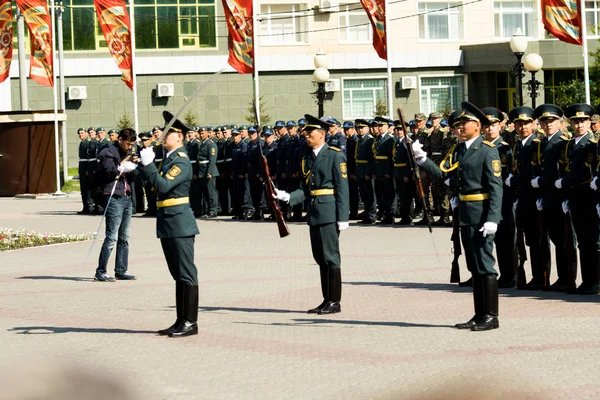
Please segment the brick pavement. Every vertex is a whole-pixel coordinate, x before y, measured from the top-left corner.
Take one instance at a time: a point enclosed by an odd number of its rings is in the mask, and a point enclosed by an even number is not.
[[[196,260],[199,271],[200,291],[199,335],[179,340],[155,336],[153,331],[170,325],[174,317],[174,287],[154,232],[155,219],[133,217],[129,271],[139,276],[136,282],[94,283],[92,279],[103,234],[96,244],[90,262],[82,266],[91,242],[61,245],[0,253],[0,370],[19,373],[24,365],[50,365],[53,371],[72,368],[91,376],[114,377],[132,392],[132,399],[309,399],[420,398],[451,398],[450,393],[476,392],[489,387],[493,398],[600,399],[600,296],[584,297],[561,294],[504,290],[500,302],[500,330],[480,333],[460,331],[451,326],[472,317],[471,292],[448,283],[451,257],[450,229],[440,227],[433,232],[440,261],[432,250],[428,230],[421,228],[361,227],[354,225],[342,234],[343,291],[342,313],[325,317],[307,315],[305,310],[321,302],[317,268],[311,257],[306,225],[290,224],[292,236],[279,240],[274,223],[233,222],[224,218],[198,222],[201,232],[196,241]],[[42,200],[0,199],[0,226],[52,232],[88,233],[95,230],[100,217],[74,215],[81,205],[77,197]],[[467,273],[461,258],[463,279]]]

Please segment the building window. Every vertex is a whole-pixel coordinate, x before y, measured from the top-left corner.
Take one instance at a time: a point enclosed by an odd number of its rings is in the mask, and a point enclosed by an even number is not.
[[[501,110],[507,113],[518,105],[518,101],[516,89],[516,83],[514,74],[509,71],[496,72],[496,107]]]
[[[420,2],[418,6],[419,12],[418,18],[419,30],[419,39],[436,41],[443,40],[461,40],[463,37],[463,28],[462,7],[459,6],[463,3],[451,2],[440,3],[438,2]]]
[[[556,99],[555,90],[559,88],[561,84],[570,82],[575,80],[577,81],[584,82],[584,73],[583,69],[544,69],[544,89],[545,103],[557,104],[558,99]]]
[[[343,119],[372,118],[375,113],[377,103],[386,103],[387,95],[387,79],[343,79]]]
[[[420,90],[421,96],[421,112],[427,114],[434,112],[443,111],[460,108],[460,104],[464,99],[464,88],[462,76],[451,76],[447,77],[425,77],[421,78]]]
[[[136,49],[164,49],[216,47],[215,0],[180,0],[178,5],[178,0],[135,0],[135,29]],[[66,51],[88,50],[99,50],[107,47],[94,9],[93,0],[66,0],[63,17],[64,31],[64,47]]]
[[[536,3],[532,1],[504,1],[496,0],[494,3],[494,12],[495,38],[511,38],[519,27],[526,37],[535,37],[534,25],[533,18],[535,5]]]
[[[585,1],[586,11],[586,23],[588,31],[588,38],[596,38],[599,36],[598,29],[600,25],[600,1],[595,0],[593,1]]]
[[[338,13],[339,23],[339,43],[371,43],[373,39],[372,28],[368,17],[361,3],[340,5],[340,12]]]
[[[260,45],[266,45],[308,44],[308,17],[306,4],[263,4],[261,7],[260,26]]]

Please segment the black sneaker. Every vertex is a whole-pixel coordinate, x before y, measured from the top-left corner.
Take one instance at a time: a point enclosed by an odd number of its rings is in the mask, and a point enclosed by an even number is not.
[[[106,274],[96,274],[94,278],[94,281],[103,282],[113,282],[117,281],[112,277]]]
[[[117,274],[116,272],[115,277],[118,280],[135,280],[137,279],[136,276],[126,274],[126,273],[121,274]]]

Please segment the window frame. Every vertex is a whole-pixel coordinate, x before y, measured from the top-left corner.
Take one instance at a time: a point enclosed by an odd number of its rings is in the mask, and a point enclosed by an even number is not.
[[[338,43],[343,45],[350,44],[372,44],[373,40],[373,28],[368,16],[364,10],[363,5],[359,2],[348,2],[344,3],[339,3],[340,10],[337,16],[338,26]],[[350,21],[350,15],[358,15],[363,14],[368,24],[368,38],[365,40],[360,40],[356,41],[350,40],[342,40],[342,31],[346,31],[346,37],[348,37],[349,33],[352,28]],[[350,8],[355,6],[358,8],[354,10],[345,9],[347,10],[341,11],[342,7],[346,7]],[[341,21],[342,16],[344,17],[346,25],[342,26]]]
[[[529,39],[536,39],[538,35],[538,24],[536,20],[538,0],[492,0],[493,38],[497,41],[501,41],[510,40],[514,34],[514,32],[507,34],[503,32],[504,36],[500,36],[496,34],[498,28],[504,31],[502,19],[499,22],[500,26],[496,27],[496,14],[497,4],[510,3],[521,3],[521,21],[523,24],[523,34]],[[529,3],[531,7],[531,35],[528,35],[525,31],[525,13],[523,12],[525,3]],[[497,14],[501,16],[506,13],[501,11]]]
[[[466,31],[466,17],[465,13],[464,0],[417,0],[416,4],[417,24],[417,33],[416,35],[418,43],[457,43],[465,41]],[[435,4],[444,3],[448,5],[462,5],[462,6],[453,8],[452,10],[458,10],[457,14],[459,17],[458,25],[459,33],[458,38],[438,39],[431,39],[426,37],[422,38],[420,35],[420,20],[422,15],[426,16],[430,14],[427,11],[423,12],[420,11],[420,5],[425,4]],[[445,10],[449,22],[450,20],[450,8]],[[428,29],[423,29],[428,37],[429,33]]]
[[[427,109],[424,106],[422,98],[422,90],[425,88],[431,88],[436,86],[424,86],[423,83],[423,79],[434,78],[442,79],[445,78],[462,78],[462,98],[457,100],[457,110],[460,106],[460,102],[467,100],[468,97],[467,74],[461,74],[453,73],[451,74],[424,74],[418,76],[419,82],[418,92],[419,100],[419,107],[420,111],[428,115],[429,113],[438,111],[440,110],[430,110],[424,111]],[[428,102],[430,99],[430,93],[428,96]],[[442,86],[438,86],[436,87],[444,87]]]
[[[358,116],[346,115],[344,104],[344,96],[345,90],[344,86],[346,81],[352,81],[381,80],[384,82],[383,86],[384,94],[384,98],[387,105],[388,101],[388,96],[387,91],[388,87],[387,83],[388,75],[375,75],[371,76],[349,77],[341,77],[341,85],[342,107],[342,120],[352,120],[361,118],[365,118],[370,119],[374,117],[370,116]],[[375,100],[374,106],[376,106],[376,98]],[[375,107],[372,112],[375,113]],[[389,110],[389,104],[388,107]]]
[[[260,13],[258,16],[259,21],[258,38],[259,46],[269,47],[286,46],[310,46],[311,36],[310,30],[311,28],[311,18],[307,11],[299,11],[301,10],[309,10],[308,2],[296,2],[292,3],[273,1],[268,1],[264,2],[260,1]],[[289,43],[283,42],[271,43],[269,34],[265,35],[262,33],[263,25],[271,22],[269,15],[273,15],[270,9],[271,6],[298,6],[299,10],[297,11],[299,18],[306,19],[306,26],[304,35],[306,35],[306,42],[298,42],[294,41]],[[291,15],[291,19],[295,22],[295,15],[296,11],[293,10],[289,13],[276,13],[279,16]],[[264,6],[269,8],[263,13],[262,8]],[[289,36],[295,36],[297,35],[295,27],[294,28],[294,34]],[[276,35],[284,37],[288,35]],[[270,27],[266,29],[270,32]],[[268,16],[265,19],[264,16]]]

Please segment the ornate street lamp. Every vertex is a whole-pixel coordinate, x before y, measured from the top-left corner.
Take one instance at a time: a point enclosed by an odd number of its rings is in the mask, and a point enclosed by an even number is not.
[[[517,59],[517,63],[511,66],[511,70],[512,74],[516,77],[517,82],[516,83],[518,98],[519,106],[523,106],[523,91],[522,89],[523,85],[522,78],[524,77],[523,68],[523,64],[521,60],[526,49],[528,43],[527,38],[523,34],[520,28],[517,28],[516,32],[515,32],[510,41],[510,46],[513,53]]]
[[[314,58],[315,71],[313,73],[313,85],[317,87],[316,91],[310,94],[315,98],[318,105],[318,118],[323,117],[324,113],[323,104],[325,100],[331,100],[333,97],[333,92],[326,91],[325,84],[330,79],[330,74],[327,68],[328,64],[327,60],[327,56],[321,48]]]
[[[543,65],[543,61],[542,57],[538,54],[534,53],[530,53],[523,59],[524,63],[525,69],[531,73],[531,79],[525,83],[529,88],[532,105],[532,109],[536,107],[536,98],[538,95],[538,89],[544,84],[535,79],[535,74],[540,71]]]

